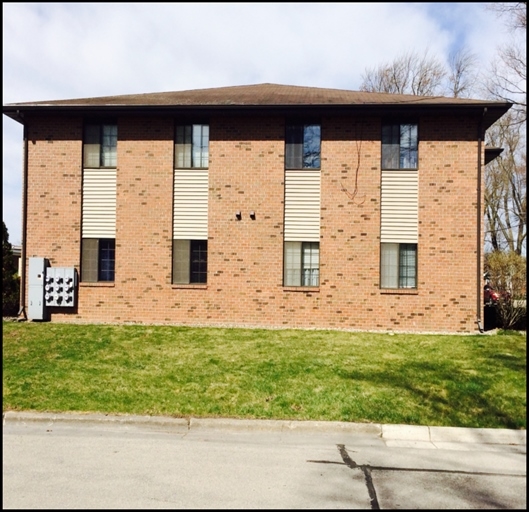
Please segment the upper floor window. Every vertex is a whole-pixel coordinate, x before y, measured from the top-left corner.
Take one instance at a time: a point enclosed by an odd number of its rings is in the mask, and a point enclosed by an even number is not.
[[[85,168],[117,167],[117,125],[110,123],[91,123],[85,125],[84,138],[84,157],[83,164]]]
[[[418,129],[417,124],[407,124],[389,123],[382,126],[382,169],[418,169]]]
[[[292,124],[286,126],[286,138],[285,165],[286,169],[299,169],[312,168],[319,169],[321,165],[321,126],[318,124]]]
[[[190,124],[186,125],[176,125],[176,132],[175,155],[175,168],[207,168],[209,159],[209,125],[205,124]]]

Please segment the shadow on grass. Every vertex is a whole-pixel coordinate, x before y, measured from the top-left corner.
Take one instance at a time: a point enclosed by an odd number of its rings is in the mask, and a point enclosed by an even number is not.
[[[400,362],[392,364],[391,368],[377,369],[356,369],[350,372],[340,371],[340,377],[358,382],[364,382],[381,389],[386,389],[391,401],[395,400],[395,407],[408,407],[410,411],[421,409],[421,418],[427,416],[439,421],[439,426],[443,424],[442,417],[451,418],[451,423],[456,417],[460,426],[478,428],[484,427],[516,429],[525,428],[525,424],[516,419],[516,399],[506,400],[504,395],[497,399],[493,388],[501,377],[504,370],[518,372],[525,371],[525,364],[511,354],[497,354],[498,369],[493,374],[489,371],[479,374],[463,370],[453,363],[433,363],[425,361]],[[488,423],[492,413],[497,423],[492,426]],[[470,417],[474,420],[472,424],[467,424]],[[512,407],[512,414],[508,409]]]

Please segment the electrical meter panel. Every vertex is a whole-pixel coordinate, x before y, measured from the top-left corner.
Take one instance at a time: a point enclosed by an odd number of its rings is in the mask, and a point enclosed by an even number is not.
[[[47,267],[44,283],[44,302],[46,306],[53,307],[74,307],[76,301],[77,279],[77,273],[74,267]]]
[[[44,289],[46,277],[46,273],[49,268],[49,260],[41,257],[29,257],[29,271],[28,275],[29,279],[28,294],[28,317],[32,320],[49,320],[49,313],[44,302]]]

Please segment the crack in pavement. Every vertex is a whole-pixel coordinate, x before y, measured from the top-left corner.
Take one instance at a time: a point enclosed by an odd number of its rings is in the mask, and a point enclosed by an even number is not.
[[[343,462],[319,460],[306,460],[311,463],[347,465],[350,469],[358,469],[362,471],[364,475],[369,496],[372,510],[379,510],[380,508],[374,484],[371,475],[373,470],[399,471],[408,472],[441,473],[486,476],[505,476],[526,478],[526,475],[511,474],[490,472],[432,469],[409,468],[385,466],[372,466],[368,464],[357,464],[349,455],[344,444],[338,444],[337,447]]]

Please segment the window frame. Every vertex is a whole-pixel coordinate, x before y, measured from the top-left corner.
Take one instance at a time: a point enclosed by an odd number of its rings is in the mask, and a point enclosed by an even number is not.
[[[285,130],[285,160],[284,164],[286,170],[305,170],[309,169],[320,170],[321,166],[322,129],[321,122],[314,120],[306,122],[296,121],[290,121],[286,123]],[[311,152],[308,147],[310,143],[309,130],[317,128],[318,147],[316,153],[317,156],[312,157],[313,163],[308,165],[307,161],[310,157]],[[311,165],[316,162],[318,165]]]
[[[418,243],[396,242],[382,242],[380,245],[380,289],[403,290],[416,290],[418,287]],[[412,266],[403,261],[408,255],[404,252],[413,248],[413,253],[414,257]],[[396,262],[394,261],[389,264],[385,263],[388,259],[395,258],[396,254]],[[396,248],[396,253],[392,255],[389,250]],[[409,275],[409,269],[413,269],[413,275]],[[392,279],[397,283],[392,285]],[[412,280],[411,286],[407,281]]]
[[[111,283],[115,282],[115,265],[116,261],[115,254],[115,238],[82,238],[81,261],[81,282],[86,283]],[[112,258],[104,258],[104,252],[110,251]],[[104,268],[103,262],[109,262],[109,268]],[[107,248],[107,242],[111,246]]]
[[[409,119],[399,121],[391,120],[386,120],[382,122],[381,131],[381,170],[418,170],[419,155],[418,153],[419,145],[419,125],[417,121]],[[405,145],[407,134],[405,130],[409,126],[409,131],[414,130],[415,134],[409,134],[410,143]],[[403,165],[403,161],[407,158],[411,163],[407,165]]]
[[[173,239],[172,264],[172,272],[171,283],[174,285],[206,285],[208,272],[208,240],[202,239]]]
[[[320,242],[312,241],[284,241],[283,270],[283,287],[293,287],[316,288],[320,286]]]
[[[118,125],[116,121],[108,119],[106,120],[86,120],[83,126],[83,168],[95,169],[100,168],[117,168]],[[113,133],[108,133],[107,128],[110,128]],[[105,161],[106,158],[110,158],[109,162]],[[109,137],[112,143],[108,144]],[[98,163],[95,163],[96,158]]]
[[[173,164],[175,169],[209,169],[209,155],[210,127],[208,122],[185,122],[177,121],[175,125],[174,150],[174,160]]]

